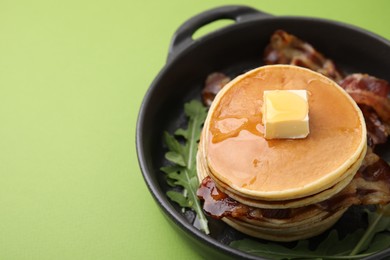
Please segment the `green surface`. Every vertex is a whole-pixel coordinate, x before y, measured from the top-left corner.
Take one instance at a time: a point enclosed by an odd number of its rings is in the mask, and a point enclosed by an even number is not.
[[[0,259],[157,259],[199,259],[198,254],[182,241],[163,216],[146,188],[137,163],[135,147],[135,127],[138,110],[144,94],[154,77],[164,65],[170,38],[178,26],[191,16],[213,7],[228,4],[246,4],[276,15],[294,15],[323,17],[357,25],[390,39],[390,1],[329,1],[294,1],[268,0],[238,1],[148,1],[117,1],[22,1],[0,0]]]

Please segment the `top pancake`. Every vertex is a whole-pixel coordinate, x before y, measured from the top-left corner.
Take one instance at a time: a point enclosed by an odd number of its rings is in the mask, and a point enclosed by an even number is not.
[[[254,196],[260,199],[277,200],[297,198],[307,196],[328,188],[334,185],[341,179],[345,178],[344,174],[355,174],[347,170],[359,160],[359,156],[366,147],[366,129],[363,116],[356,104],[342,88],[329,79],[311,70],[289,65],[273,65],[258,68],[238,77],[226,85],[217,96],[212,105],[205,123],[204,147],[208,165],[213,174],[220,180],[243,195]],[[263,102],[263,90],[293,90],[303,89],[308,91],[310,135],[303,139],[290,139],[268,140],[264,138],[264,129],[261,110]]]

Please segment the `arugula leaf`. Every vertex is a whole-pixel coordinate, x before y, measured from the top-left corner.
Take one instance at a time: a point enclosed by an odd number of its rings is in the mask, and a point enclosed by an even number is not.
[[[384,233],[380,233],[376,235],[370,244],[368,248],[365,252],[368,253],[376,253],[386,249],[390,247],[390,233],[388,232]]]
[[[229,245],[235,248],[257,256],[266,257],[270,259],[292,259],[296,257],[301,257],[302,255],[309,256],[313,256],[312,252],[308,248],[308,241],[306,240],[299,241],[295,248],[289,248],[272,242],[268,243],[261,243],[251,239],[244,239],[240,240],[232,241]]]
[[[245,239],[231,242],[230,246],[246,252],[252,254],[259,256],[277,260],[304,259],[357,259],[371,255],[372,254],[361,254],[353,256],[349,256],[348,253],[350,252],[349,248],[354,245],[353,243],[360,239],[355,235],[361,234],[363,230],[359,230],[341,240],[339,238],[336,230],[332,230],[327,238],[313,251],[309,246],[309,240],[300,240],[295,247],[291,248],[283,246],[283,245],[271,242],[267,243],[263,243],[250,239]]]
[[[183,191],[181,192],[173,190],[167,192],[167,196],[173,201],[177,203],[183,208],[191,208],[196,212],[199,222],[200,229],[208,235],[209,231],[206,218],[204,214],[198,198],[196,194],[199,184],[196,171],[196,155],[203,124],[207,114],[207,109],[198,101],[194,100],[184,104],[184,110],[185,114],[188,118],[188,129],[177,129],[173,136],[166,132],[163,134],[164,141],[169,150],[164,157],[174,165],[163,167],[162,166],[161,171],[165,172],[167,177],[167,183],[173,187],[182,187]],[[182,144],[176,139],[180,136],[186,141]]]
[[[309,240],[300,240],[295,247],[291,248],[273,242],[265,243],[251,239],[245,239],[231,242],[230,246],[248,253],[263,257],[279,260],[292,259],[360,259],[372,255],[390,247],[390,232],[387,231],[390,229],[390,217],[385,215],[390,208],[388,204],[387,209],[377,212],[365,211],[368,215],[368,226],[366,230],[360,229],[340,239],[337,230],[330,231],[327,237],[315,249],[309,248]]]
[[[380,210],[381,211],[372,212],[368,210],[365,211],[368,215],[368,226],[365,233],[362,235],[360,240],[353,249],[350,254],[350,255],[354,255],[367,249],[374,238],[376,234],[390,229],[390,217],[386,217],[386,213],[390,208],[390,204],[385,207]]]
[[[335,256],[344,256],[350,253],[352,247],[358,243],[360,238],[364,232],[364,229],[359,229],[352,233],[347,235],[341,240],[337,231],[334,229],[330,231],[330,232],[327,238],[320,243],[315,250],[317,254],[328,256],[334,255]]]

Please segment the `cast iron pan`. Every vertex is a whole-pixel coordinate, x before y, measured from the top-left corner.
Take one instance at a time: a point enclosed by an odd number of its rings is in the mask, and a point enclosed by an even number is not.
[[[191,212],[182,213],[178,205],[170,201],[165,194],[168,189],[164,174],[158,169],[166,163],[164,156],[166,150],[161,137],[164,131],[174,132],[177,128],[184,127],[183,103],[195,98],[200,100],[200,93],[207,75],[216,71],[223,72],[232,78],[251,69],[262,65],[262,55],[272,33],[278,29],[282,29],[299,37],[310,43],[322,53],[333,60],[345,73],[364,72],[390,81],[390,42],[374,34],[356,27],[332,21],[314,18],[296,17],[281,17],[273,16],[245,6],[223,6],[202,13],[188,20],[177,30],[171,42],[167,62],[151,85],[143,101],[139,114],[136,133],[136,141],[139,163],[147,186],[169,221],[190,243],[199,254],[208,259],[212,257],[255,259],[260,259],[227,246],[230,241],[246,237],[219,221],[210,220],[211,235],[207,236],[191,225],[195,215]],[[336,225],[342,234],[366,225],[361,216],[352,207]],[[193,33],[202,26],[220,19],[234,19],[235,23],[196,40],[192,40]],[[379,259],[390,255],[390,248],[370,258]],[[382,155],[389,161],[389,150],[387,146],[382,148]],[[321,240],[321,236],[313,239],[314,242]]]

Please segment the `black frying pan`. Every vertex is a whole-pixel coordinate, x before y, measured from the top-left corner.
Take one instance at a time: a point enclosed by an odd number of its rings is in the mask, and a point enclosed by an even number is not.
[[[184,124],[183,104],[193,98],[200,99],[200,93],[207,75],[216,71],[223,72],[232,78],[251,69],[262,65],[262,55],[272,33],[278,29],[282,29],[310,43],[324,55],[334,60],[338,67],[346,73],[363,72],[390,81],[390,42],[374,34],[356,27],[332,21],[322,19],[298,17],[281,17],[273,16],[245,6],[224,6],[204,12],[188,20],[177,30],[170,45],[167,63],[152,83],[141,106],[137,124],[136,141],[139,163],[145,180],[156,201],[175,228],[185,237],[189,239],[198,252],[206,258],[225,257],[259,259],[255,257],[229,247],[228,243],[233,240],[243,238],[242,234],[232,229],[220,221],[210,221],[211,235],[207,236],[192,226],[194,214],[190,212],[183,214],[178,206],[167,198],[165,194],[168,189],[164,174],[158,169],[166,163],[164,159],[165,148],[163,147],[162,134],[165,130],[172,132]],[[193,33],[202,26],[220,19],[234,19],[235,23],[196,40],[192,40]],[[336,225],[340,232],[347,232],[364,225],[360,215],[354,214],[352,207]],[[379,259],[390,255],[389,249],[369,259]],[[381,149],[389,162],[389,150],[387,146]]]

